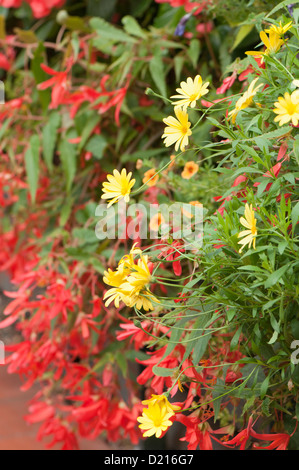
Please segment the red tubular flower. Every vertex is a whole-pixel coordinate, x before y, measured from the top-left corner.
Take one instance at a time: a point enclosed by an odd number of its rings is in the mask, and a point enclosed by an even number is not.
[[[235,81],[237,76],[237,72],[235,70],[232,75],[227,77],[223,80],[223,84],[218,88],[217,88],[216,92],[217,94],[221,94],[225,93],[228,89],[230,89]]]
[[[224,434],[228,432],[229,428],[228,426],[221,428],[217,430],[213,430],[208,423],[204,421],[202,423],[196,415],[185,416],[181,414],[177,414],[176,420],[180,422],[186,426],[186,433],[184,437],[179,440],[188,442],[187,450],[195,450],[199,447],[200,450],[213,450],[212,439],[219,443],[223,443],[215,437],[215,434]]]
[[[72,60],[69,60],[68,65],[66,70],[62,72],[57,71],[51,68],[44,64],[41,64],[41,67],[47,74],[52,75],[52,78],[41,83],[36,87],[40,90],[44,90],[52,86],[52,98],[50,106],[50,109],[56,109],[59,105],[63,103],[66,96],[68,76],[70,70],[72,65]]]
[[[185,252],[185,249],[183,248],[184,244],[182,241],[178,240],[177,241],[173,241],[171,245],[167,245],[167,244],[161,248],[161,252],[158,256],[159,259],[163,258],[167,261],[171,261],[174,273],[176,276],[180,276],[182,272],[182,269],[180,260],[178,259],[181,255],[181,254]]]
[[[253,424],[253,420],[251,416],[250,418],[247,427],[236,435],[235,437],[222,443],[224,445],[229,447],[230,446],[240,446],[240,450],[245,450],[246,445],[248,441],[250,438],[250,434]]]
[[[50,13],[53,8],[58,8],[64,5],[66,0],[25,0],[30,6],[32,10],[33,14],[35,18],[41,18],[46,16]],[[22,5],[22,0],[2,0],[0,5],[6,8],[18,8]]]
[[[193,2],[189,0],[156,0],[157,3],[170,3],[171,7],[175,8],[184,7],[186,12],[190,12],[195,8],[197,8],[194,14],[196,15],[200,13],[210,2],[209,0],[205,1],[197,2]]]
[[[287,450],[287,449],[289,442],[291,436],[285,433],[271,434],[262,434],[256,433],[252,428],[250,432],[251,437],[253,437],[260,440],[266,441],[270,441],[271,443],[267,446],[260,446],[256,443],[253,444],[253,448],[257,450],[257,449],[264,450]]]

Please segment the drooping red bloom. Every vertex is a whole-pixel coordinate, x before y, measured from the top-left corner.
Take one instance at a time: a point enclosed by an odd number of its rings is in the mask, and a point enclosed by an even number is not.
[[[75,92],[65,97],[64,102],[66,104],[71,104],[70,116],[74,118],[80,107],[85,102],[89,102],[92,106],[92,108],[98,110],[99,114],[103,114],[113,107],[115,107],[115,112],[114,116],[116,124],[120,126],[120,111],[128,89],[130,81],[130,77],[128,77],[126,84],[122,87],[109,91],[106,87],[106,83],[111,76],[106,75],[101,78],[100,85],[101,90],[99,91],[91,87],[86,86],[82,86]]]
[[[159,259],[163,258],[167,261],[173,262],[172,263],[173,271],[176,276],[180,276],[182,272],[182,268],[180,259],[178,259],[185,251],[183,242],[179,240],[176,240],[171,243],[171,245],[165,244],[166,245],[161,247],[161,251],[158,256]]]
[[[64,103],[64,99],[68,88],[68,74],[71,68],[72,64],[72,60],[69,60],[66,70],[62,72],[57,71],[51,68],[44,64],[41,64],[41,67],[47,74],[52,75],[52,78],[41,83],[36,87],[40,90],[44,90],[52,86],[51,100],[50,109],[56,109],[60,104]]]
[[[41,18],[46,16],[50,13],[53,8],[59,8],[64,5],[66,0],[25,0],[30,6],[32,10],[33,14],[35,18]],[[18,8],[22,5],[22,0],[2,0],[0,5],[6,8]]]
[[[232,75],[229,76],[224,79],[222,84],[216,91],[217,94],[221,94],[225,93],[228,89],[230,89],[235,81],[237,76],[237,72],[235,70]]]
[[[269,434],[262,434],[256,433],[252,428],[250,432],[251,437],[264,441],[267,441],[271,443],[267,446],[260,446],[256,443],[252,444],[254,449],[265,450],[275,450],[273,449],[280,450],[287,450],[287,449],[291,435],[285,433]]]
[[[186,433],[184,437],[179,440],[188,442],[187,450],[195,450],[199,447],[200,450],[213,450],[212,439],[218,442],[222,442],[215,437],[215,434],[226,434],[230,428],[228,426],[221,428],[217,430],[212,430],[209,424],[205,421],[201,422],[198,416],[194,415],[186,416],[179,413],[176,418],[177,420],[186,426]]]
[[[194,8],[197,8],[195,12],[195,14],[199,14],[210,2],[209,0],[197,2],[193,2],[189,0],[156,0],[157,3],[169,3],[173,8],[184,7],[187,13],[191,12]]]

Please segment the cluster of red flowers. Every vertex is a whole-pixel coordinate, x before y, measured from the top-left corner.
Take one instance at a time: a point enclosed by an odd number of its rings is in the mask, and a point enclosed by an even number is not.
[[[195,2],[188,0],[156,0],[157,3],[169,3],[173,8],[184,7],[185,11],[189,13],[190,12],[194,9],[196,8],[195,13],[195,14],[199,14],[210,2],[210,0],[204,0]]]
[[[53,9],[62,7],[65,4],[66,0],[25,0],[29,5],[35,18],[42,18],[50,14]],[[0,5],[6,8],[17,8],[21,7],[23,0],[1,0]]]

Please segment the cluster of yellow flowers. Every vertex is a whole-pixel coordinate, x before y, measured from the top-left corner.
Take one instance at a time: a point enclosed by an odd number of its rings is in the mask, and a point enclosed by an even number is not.
[[[158,303],[158,299],[151,293],[148,287],[151,281],[151,275],[148,264],[148,256],[142,254],[142,250],[138,248],[134,245],[131,250],[129,255],[126,255],[119,261],[117,269],[114,271],[109,268],[108,271],[104,271],[104,282],[112,288],[107,291],[104,296],[105,304],[107,307],[113,300],[116,307],[119,308],[120,302],[131,308],[135,306],[138,309],[144,308],[145,311],[153,310],[152,302],[154,301]],[[138,258],[136,263],[135,256],[139,257]]]
[[[194,80],[190,77],[180,83],[180,88],[177,88],[178,95],[171,96],[172,99],[179,100],[171,103],[174,105],[174,110],[176,117],[170,116],[162,120],[168,126],[164,129],[164,133],[162,136],[165,146],[168,147],[175,144],[175,149],[177,152],[179,148],[183,153],[188,144],[190,135],[192,135],[191,124],[188,119],[187,106],[194,108],[198,100],[203,96],[208,93],[208,88],[209,82],[203,83],[201,75],[197,75]]]
[[[155,435],[157,438],[161,437],[162,433],[168,429],[172,424],[171,417],[175,415],[175,412],[180,410],[180,406],[173,405],[169,402],[165,395],[152,395],[151,399],[142,401],[142,405],[148,405],[148,407],[143,410],[142,416],[138,417],[137,420],[140,423],[139,428],[144,431],[143,436],[148,437]]]
[[[265,47],[264,51],[247,51],[246,54],[261,58],[263,62],[265,56],[268,56],[277,53],[286,41],[282,37],[293,25],[292,21],[283,26],[280,21],[279,26],[272,25],[270,28],[260,32],[260,37]],[[284,95],[284,97],[279,97],[277,102],[274,105],[273,112],[279,115],[273,120],[281,126],[291,121],[293,125],[297,126],[299,121],[299,91],[296,90],[290,95],[287,91]],[[251,82],[248,89],[239,99],[236,103],[234,109],[228,114],[228,118],[231,118],[233,123],[235,122],[238,112],[251,106],[254,97],[263,84],[256,85],[258,77]]]
[[[294,25],[291,20],[290,22],[283,26],[280,21],[279,26],[273,25],[269,28],[264,31],[260,31],[260,38],[266,48],[264,51],[247,51],[245,54],[250,55],[264,59],[264,56],[270,55],[279,51],[279,50],[286,41],[281,37]]]

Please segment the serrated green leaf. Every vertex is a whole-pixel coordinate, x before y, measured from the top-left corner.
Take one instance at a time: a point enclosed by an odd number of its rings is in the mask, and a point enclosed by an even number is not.
[[[124,17],[121,20],[124,26],[125,31],[129,34],[140,38],[145,39],[147,38],[147,35],[145,31],[141,28],[139,24],[134,17],[128,15]]]
[[[96,31],[100,38],[106,39],[112,42],[119,42],[136,43],[137,40],[122,30],[112,25],[103,19],[101,18],[92,18],[90,21],[91,28]]]

